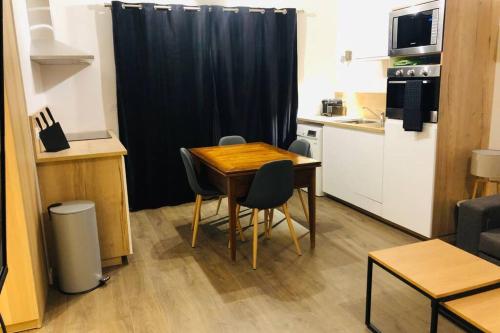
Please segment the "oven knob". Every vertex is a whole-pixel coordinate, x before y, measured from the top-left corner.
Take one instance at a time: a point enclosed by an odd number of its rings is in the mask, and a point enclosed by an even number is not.
[[[408,70],[407,75],[410,76],[415,76],[415,70],[411,69],[412,70]]]
[[[404,74],[403,70],[400,69],[395,72],[396,76],[402,76]]]
[[[428,72],[426,69],[422,69],[420,73],[420,75],[424,76],[428,76],[429,73]]]

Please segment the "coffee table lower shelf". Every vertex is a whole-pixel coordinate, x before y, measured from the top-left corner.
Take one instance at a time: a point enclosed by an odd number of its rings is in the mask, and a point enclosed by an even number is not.
[[[500,287],[500,283],[497,283],[483,287],[439,298],[434,297],[428,293],[388,268],[380,264],[370,257],[368,257],[367,278],[366,303],[365,322],[368,329],[373,332],[382,333],[375,325],[371,323],[371,306],[373,274],[373,264],[375,264],[417,291],[428,298],[431,302],[431,315],[430,332],[433,333],[437,332],[438,322],[438,315],[441,314],[462,328],[470,332],[482,332],[441,306],[441,303],[473,295],[495,289]]]
[[[481,330],[471,324],[467,321],[458,316],[449,310],[442,306],[440,306],[439,309],[439,314],[440,314],[447,319],[465,331],[471,333],[483,333],[485,332]]]

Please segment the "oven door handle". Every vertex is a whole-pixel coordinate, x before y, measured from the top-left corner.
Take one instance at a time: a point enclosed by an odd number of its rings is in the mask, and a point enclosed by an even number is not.
[[[408,82],[406,81],[388,81],[389,84],[405,84]],[[423,84],[427,84],[430,82],[427,80],[422,81]]]

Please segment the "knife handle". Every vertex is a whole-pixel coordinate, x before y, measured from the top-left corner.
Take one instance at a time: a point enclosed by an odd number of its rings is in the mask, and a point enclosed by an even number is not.
[[[47,107],[45,107],[45,109],[49,117],[53,124],[55,124],[55,121],[53,116],[49,108]]]
[[[43,127],[38,117],[35,117],[35,120],[37,124],[41,131],[42,129],[43,131]]]
[[[43,112],[41,112],[40,115],[42,119],[46,125],[48,128],[49,126],[49,124],[46,117],[45,116]]]

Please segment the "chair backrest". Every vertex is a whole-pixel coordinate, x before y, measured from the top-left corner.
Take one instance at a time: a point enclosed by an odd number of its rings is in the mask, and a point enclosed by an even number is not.
[[[311,149],[310,144],[308,141],[300,139],[296,139],[298,140],[293,141],[288,150],[291,152],[307,157],[311,157]]]
[[[219,140],[219,146],[231,145],[238,144],[245,144],[246,142],[246,141],[243,137],[235,135],[231,136],[227,136],[223,137]]]
[[[203,191],[198,181],[191,154],[186,148],[180,148],[180,152],[181,156],[186,172],[188,178],[188,182],[191,188],[195,194],[199,194]]]
[[[250,208],[266,209],[277,207],[286,203],[293,194],[294,184],[294,177],[293,164],[291,160],[280,160],[268,163],[262,166],[256,173],[251,185],[246,199],[244,205]]]

